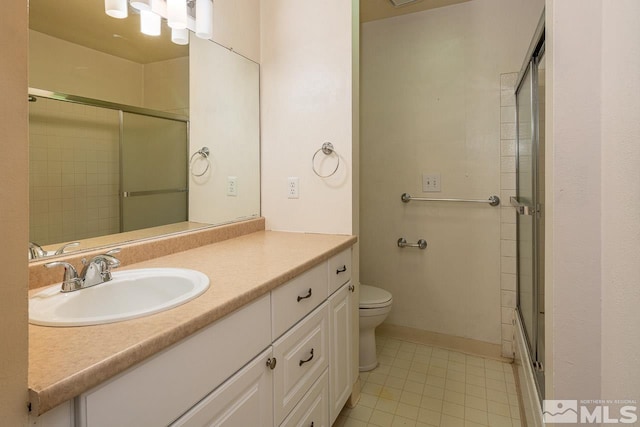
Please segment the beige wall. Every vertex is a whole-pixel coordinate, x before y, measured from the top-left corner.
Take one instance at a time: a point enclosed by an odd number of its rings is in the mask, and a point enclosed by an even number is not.
[[[640,304],[640,247],[638,213],[640,209],[640,150],[638,145],[640,104],[640,65],[639,61],[640,9],[637,2],[630,0],[610,2],[572,0],[548,1],[546,6],[549,43],[547,83],[547,177],[547,211],[551,203],[551,216],[547,216],[546,256],[549,261],[546,270],[546,322],[548,326],[546,341],[546,398],[553,399],[640,399],[638,308]]]
[[[260,17],[260,10],[261,4],[260,0],[216,0],[214,3],[214,12],[213,35],[212,40],[256,62],[260,63],[260,30],[261,26]]]
[[[602,201],[602,242],[603,260],[602,285],[602,398],[616,398],[640,400],[640,326],[640,287],[640,152],[640,3],[633,0],[626,0],[617,2],[603,2],[602,77]]]
[[[364,24],[362,29],[361,116],[361,282],[390,290],[394,297],[394,306],[388,318],[389,323],[501,344],[501,300],[514,296],[514,291],[501,295],[501,210],[487,205],[451,204],[424,202],[401,203],[400,196],[404,191],[418,197],[487,199],[491,194],[499,194],[505,204],[513,190],[500,193],[502,176],[500,167],[501,139],[500,74],[519,70],[543,6],[542,1],[478,0],[453,6]],[[441,193],[422,193],[421,173],[441,173]],[[423,237],[430,244],[425,251],[396,248],[396,242],[402,236],[412,243]]]
[[[54,91],[134,106],[143,106],[143,83],[144,71],[142,65],[43,34],[35,31],[29,31],[30,36],[29,47],[29,85],[35,88]]]
[[[169,112],[186,116],[189,116],[189,57],[183,57],[174,59],[145,64],[143,67],[143,76],[144,87],[143,104],[145,108]],[[197,38],[193,36],[192,40]]]
[[[353,64],[352,3],[341,0],[332,0],[324,2],[303,2],[292,0],[262,0],[261,5],[261,74],[262,215],[266,217],[268,229],[304,232],[320,232],[349,234],[353,233],[352,202],[354,176],[352,159],[353,135]],[[311,166],[312,155],[327,141],[331,141],[340,157],[340,166],[334,176],[324,179],[315,176]],[[299,199],[287,198],[287,177],[299,177]],[[321,173],[329,173],[337,160],[320,154],[316,160]]]
[[[2,54],[0,61],[0,91],[3,95],[0,101],[0,198],[0,233],[2,240],[0,247],[0,268],[2,275],[0,282],[0,341],[0,418],[3,425],[20,426],[27,424],[27,366],[28,360],[27,309],[27,288],[28,282],[26,248],[28,236],[28,144],[27,101],[26,97],[28,40],[27,27],[27,3],[21,0],[3,1],[3,12],[0,16],[0,50]]]

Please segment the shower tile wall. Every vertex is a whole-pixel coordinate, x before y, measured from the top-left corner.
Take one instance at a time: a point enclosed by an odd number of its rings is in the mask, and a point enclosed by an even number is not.
[[[30,151],[29,174],[30,222],[30,240],[41,245],[70,241],[100,235],[119,232],[119,124],[117,111],[39,98],[37,102],[30,104]]]
[[[514,328],[513,321],[516,302],[516,267],[517,263],[516,252],[516,216],[514,208],[509,205],[510,196],[515,196],[516,182],[516,113],[514,87],[519,73],[507,73],[500,76],[501,98],[501,163],[501,292],[501,320],[502,356],[512,358],[514,349],[513,342]]]

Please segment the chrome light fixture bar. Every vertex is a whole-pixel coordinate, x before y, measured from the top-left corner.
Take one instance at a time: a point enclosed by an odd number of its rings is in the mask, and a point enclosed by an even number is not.
[[[174,43],[184,45],[189,44],[189,37],[188,30],[193,31],[198,38],[211,39],[213,26],[213,5],[212,0],[105,0],[105,13],[112,17],[121,19],[128,18],[128,6],[139,12],[140,16],[142,33],[152,36],[160,35],[161,29],[161,20],[165,19],[172,32],[171,38]]]

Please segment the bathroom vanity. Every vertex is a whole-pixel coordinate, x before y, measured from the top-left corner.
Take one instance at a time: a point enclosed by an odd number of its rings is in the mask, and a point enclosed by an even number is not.
[[[236,238],[132,265],[126,268],[168,267],[191,268],[205,273],[211,281],[210,288],[201,296],[176,308],[150,316],[118,323],[74,328],[53,328],[30,325],[30,389],[33,426],[125,426],[158,425],[197,426],[214,423],[226,426],[286,426],[301,425],[330,426],[351,394],[354,375],[353,322],[357,322],[357,308],[351,276],[351,247],[357,238],[346,236],[261,231]]]

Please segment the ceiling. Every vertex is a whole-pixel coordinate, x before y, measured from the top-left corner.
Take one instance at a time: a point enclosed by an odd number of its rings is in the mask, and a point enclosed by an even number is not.
[[[134,10],[130,8],[128,18],[124,19],[111,18],[104,13],[104,0],[29,0],[29,25],[31,29],[42,33],[96,50],[143,64],[181,57],[188,56],[188,47],[174,44],[170,40],[170,30],[163,21],[162,35],[158,37],[144,36],[139,30],[139,20]],[[360,22],[367,22],[466,2],[471,0],[420,0],[395,8],[390,0],[360,0]]]
[[[188,56],[188,46],[176,45],[170,41],[170,30],[163,21],[162,35],[158,37],[146,36],[139,31],[139,18],[130,7],[128,19],[117,19],[107,16],[104,11],[104,0],[29,0],[29,25],[30,29],[61,39],[109,54],[143,64],[181,57]]]
[[[390,0],[360,0],[360,21],[361,23],[383,19],[401,15],[408,14],[441,7],[448,6],[469,1],[471,0],[420,0],[398,7],[394,7]]]

